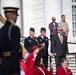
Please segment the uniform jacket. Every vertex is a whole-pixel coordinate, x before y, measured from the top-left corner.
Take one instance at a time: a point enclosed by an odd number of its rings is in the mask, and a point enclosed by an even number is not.
[[[52,53],[56,53],[58,55],[56,56],[61,56],[63,53],[63,56],[67,56],[65,55],[68,54],[68,49],[66,36],[63,35],[63,39],[64,41],[62,45],[59,37],[58,34],[54,36],[53,35],[52,42]]]
[[[70,69],[67,68],[67,73],[61,65],[60,67],[58,67],[56,71],[56,75],[73,75]]]
[[[44,38],[41,37],[41,34],[37,39],[39,44],[41,44],[45,43],[45,47],[40,50],[39,53],[40,55],[44,56],[48,56],[48,48],[49,42],[48,41],[48,37],[44,36]],[[40,45],[40,47],[41,47],[41,46]]]
[[[9,75],[14,74],[19,72],[19,56],[20,42],[20,31],[19,27],[16,26],[11,23],[12,22],[6,21],[5,25],[1,28],[0,33],[0,48],[2,49],[0,49],[2,53],[2,59],[3,59],[0,69],[0,75]],[[11,39],[13,40],[9,40],[8,32],[10,25],[13,25],[10,33],[11,33],[10,36],[11,34]],[[7,57],[5,56],[3,56],[3,52],[8,52],[8,50],[11,54],[11,55]]]
[[[44,75],[40,69],[38,67],[34,66],[33,71],[33,75]],[[44,71],[45,75],[52,75],[53,71],[52,69],[49,71],[46,69],[47,68],[42,65],[38,66]]]
[[[2,61],[2,51],[0,47],[0,65]],[[0,30],[1,30],[1,29],[0,28]]]
[[[31,38],[30,36],[26,38],[25,37],[24,46],[28,51],[30,53],[32,52],[32,48],[35,44],[36,46],[36,40],[35,39],[37,38],[33,37],[35,38]]]
[[[0,58],[2,58],[2,51],[0,47]],[[0,31],[1,33],[1,28]]]
[[[2,52],[0,47],[0,65],[2,61]]]
[[[27,75],[33,75],[33,65],[35,60],[34,55],[34,53],[31,53],[26,60],[27,71]]]
[[[57,29],[58,23],[55,22],[55,24],[56,30],[53,30],[54,26],[52,21],[49,25],[50,35],[54,35],[57,34]]]

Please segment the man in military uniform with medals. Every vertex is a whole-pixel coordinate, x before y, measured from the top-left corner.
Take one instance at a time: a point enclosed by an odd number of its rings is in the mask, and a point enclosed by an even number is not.
[[[29,35],[26,39],[25,37],[24,44],[24,46],[28,51],[30,54],[32,51],[32,47],[37,44],[36,39],[35,35],[34,37],[35,33],[35,29],[31,27],[29,31]]]
[[[38,43],[41,47],[41,51],[40,49],[39,53],[43,58],[43,62],[45,67],[48,67],[48,46],[49,42],[48,41],[48,37],[46,37],[46,30],[43,26],[40,30],[40,33],[42,33],[38,36],[37,41],[38,39]]]

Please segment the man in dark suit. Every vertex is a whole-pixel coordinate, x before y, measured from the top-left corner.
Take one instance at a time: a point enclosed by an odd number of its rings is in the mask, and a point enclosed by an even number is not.
[[[53,36],[57,34],[57,32],[58,23],[56,23],[56,18],[54,17],[52,17],[52,21],[49,25],[50,34],[51,44],[52,44],[52,36],[55,37]],[[51,53],[52,51],[52,46],[51,47]]]
[[[34,28],[30,28],[29,33],[30,35],[26,38],[25,38],[24,42],[24,46],[28,51],[30,54],[32,51],[32,47],[37,44],[36,41],[36,37],[34,37],[35,33],[35,29]]]
[[[59,66],[62,59],[65,58],[66,58],[66,56],[68,53],[68,49],[66,37],[65,35],[62,35],[63,29],[60,27],[59,26],[57,32],[58,30],[58,34],[53,37],[52,38],[52,52],[55,57],[56,67],[58,67]]]
[[[42,47],[40,51],[39,50],[39,54],[43,57],[43,62],[46,68],[47,66],[48,68],[48,46],[49,42],[48,41],[48,37],[46,37],[46,30],[43,26],[40,31],[41,35],[40,33],[40,37],[39,35],[37,39],[39,44],[41,47]],[[45,44],[45,46],[41,45],[44,44]]]
[[[19,70],[20,72],[19,61],[19,56],[20,42],[20,31],[19,27],[15,25],[17,19],[18,13],[17,12],[19,8],[11,7],[4,7],[4,11],[6,19],[7,20],[3,27],[1,28],[0,33],[0,51],[2,52],[1,57],[2,55],[2,62],[0,68],[0,75],[20,75]]]

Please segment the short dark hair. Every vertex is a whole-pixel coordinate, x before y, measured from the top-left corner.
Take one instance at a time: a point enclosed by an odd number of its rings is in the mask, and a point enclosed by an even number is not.
[[[61,15],[61,18],[64,16],[66,15]]]

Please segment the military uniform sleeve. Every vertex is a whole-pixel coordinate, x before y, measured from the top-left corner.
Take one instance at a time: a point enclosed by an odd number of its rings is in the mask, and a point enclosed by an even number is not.
[[[48,51],[49,42],[47,37],[47,42],[46,47],[47,45],[47,49]]]
[[[2,51],[0,47],[0,64],[2,61]]]
[[[26,37],[25,39],[24,42],[24,47],[27,49],[28,42]]]
[[[16,57],[17,56],[19,55],[20,43],[20,30],[17,26],[13,26],[11,32],[11,39],[12,37],[11,44],[11,55]]]
[[[2,56],[2,51],[0,47],[0,59]]]

